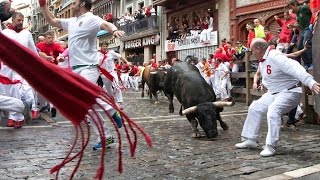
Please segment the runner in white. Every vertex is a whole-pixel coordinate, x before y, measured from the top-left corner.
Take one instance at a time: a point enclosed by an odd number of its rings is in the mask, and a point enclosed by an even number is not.
[[[95,84],[99,76],[98,63],[99,65],[99,56],[96,45],[97,38],[96,34],[101,30],[106,30],[111,33],[116,37],[121,37],[124,33],[123,31],[119,31],[115,25],[111,23],[105,21],[99,17],[92,14],[90,11],[92,7],[92,1],[80,0],[74,0],[72,4],[72,9],[74,17],[66,19],[58,19],[53,16],[46,4],[46,0],[39,0],[40,7],[43,15],[47,21],[50,25],[56,27],[61,28],[68,31],[69,57],[70,65],[74,72],[85,78],[89,81]],[[113,107],[103,102],[99,99],[97,99],[98,103],[103,105],[105,110],[107,110],[110,115],[112,115],[115,120],[119,119],[119,115]],[[114,140],[112,136],[104,123],[104,128],[107,139],[106,145],[114,144]],[[102,144],[99,135],[98,143],[92,148],[97,149],[102,149]],[[99,134],[98,128],[97,130],[95,126],[92,126],[97,134]],[[97,109],[98,112],[100,109]]]
[[[119,54],[117,53],[113,50],[108,50],[108,48],[109,44],[106,42],[102,42],[101,45],[99,53],[100,55],[100,67],[101,67],[105,69],[112,75],[114,79],[113,82],[108,79],[105,75],[101,74],[102,79],[106,89],[108,93],[115,96],[115,100],[121,108],[123,106],[123,102],[122,93],[120,88],[118,75],[116,71],[114,70],[116,69],[115,64],[115,60],[119,59],[120,60],[124,63],[128,63],[128,61]]]

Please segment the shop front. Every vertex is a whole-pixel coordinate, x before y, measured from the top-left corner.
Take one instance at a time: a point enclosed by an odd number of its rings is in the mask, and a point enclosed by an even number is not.
[[[124,50],[126,58],[130,61],[134,63],[138,63],[143,64],[144,62],[148,62],[153,58],[153,54],[161,53],[156,50],[159,49],[160,44],[160,40],[159,35],[150,35],[152,36],[148,36],[135,39],[126,41],[124,43]]]

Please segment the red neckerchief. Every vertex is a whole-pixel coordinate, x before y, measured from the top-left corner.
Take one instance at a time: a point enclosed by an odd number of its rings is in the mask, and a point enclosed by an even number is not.
[[[98,67],[98,68],[102,74],[104,74],[112,83],[114,79],[114,78],[107,70],[102,67],[103,64],[107,58],[108,49],[106,52],[103,52],[101,49],[100,51],[104,56],[99,66]]]
[[[267,55],[268,57],[269,52],[275,48],[273,46],[269,46],[268,50],[269,50],[268,54]],[[261,63],[265,61],[267,59],[261,59],[260,58],[259,63],[261,62]]]
[[[12,30],[13,30],[18,33],[22,31],[24,29],[18,30],[16,30],[13,25],[9,25],[9,27],[8,28]]]

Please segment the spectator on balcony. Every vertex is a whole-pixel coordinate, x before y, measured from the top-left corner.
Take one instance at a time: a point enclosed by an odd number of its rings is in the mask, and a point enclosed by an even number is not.
[[[111,12],[108,13],[108,14],[103,17],[103,19],[107,21],[108,22],[113,23],[113,16]]]
[[[203,43],[211,43],[209,42],[210,40],[211,33],[213,30],[213,14],[212,10],[208,9],[208,12],[206,12],[205,21],[208,25],[208,28],[203,30],[200,34],[200,41]]]
[[[190,34],[190,30],[188,25],[187,24],[183,24],[182,27],[180,35],[180,40],[185,40],[188,34]]]
[[[177,38],[178,40],[178,34],[179,36],[177,29],[175,29],[171,26],[170,25],[168,32],[168,36],[167,40],[171,40],[169,41],[174,42]]]
[[[239,60],[243,60],[245,56],[245,54],[247,50],[247,48],[243,45],[241,41],[237,41],[236,43],[236,47],[235,48],[236,52],[235,57]]]
[[[148,5],[145,9],[145,15],[146,17],[150,17],[151,15],[151,10],[152,6],[150,5],[149,7]]]
[[[269,44],[271,40],[275,38],[275,35],[271,32],[269,27],[266,27],[264,30],[264,32],[266,36],[265,40],[266,40]]]
[[[274,16],[275,19],[281,28],[281,31],[279,35],[279,42],[277,46],[277,50],[287,53],[288,48],[291,41],[292,37],[291,31],[289,26],[295,23],[296,21],[296,15],[293,13],[289,14],[289,11],[285,11],[287,12],[284,12],[284,20],[281,20],[278,16]]]
[[[254,38],[255,38],[254,25],[252,23],[248,23],[247,25],[246,23],[246,28],[248,32],[247,43],[247,48],[250,48],[251,43]]]
[[[151,5],[150,4],[151,10],[150,8],[151,16],[156,16],[156,9]]]
[[[255,34],[255,38],[263,38],[267,37],[265,35],[264,29],[264,26],[262,26],[262,23],[260,19],[254,19],[254,27],[255,25],[254,30]]]

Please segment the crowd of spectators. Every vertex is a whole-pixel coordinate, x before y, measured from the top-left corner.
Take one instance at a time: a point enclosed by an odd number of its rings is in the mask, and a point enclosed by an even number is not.
[[[117,19],[118,24],[121,26],[123,26],[130,23],[141,20],[142,19],[147,17],[156,16],[156,10],[154,6],[150,5],[149,6],[143,7],[138,10],[134,11],[134,13],[130,14],[132,13],[127,12]]]
[[[193,13],[191,18],[187,15],[183,17],[182,16],[182,21],[180,22],[178,17],[175,18],[174,22],[172,22],[168,29],[168,35],[167,40],[170,40],[171,42],[184,40],[187,36],[191,36],[193,37],[201,35],[201,41],[206,42],[210,41],[210,34],[213,30],[213,11],[209,8],[203,15],[198,11]]]

